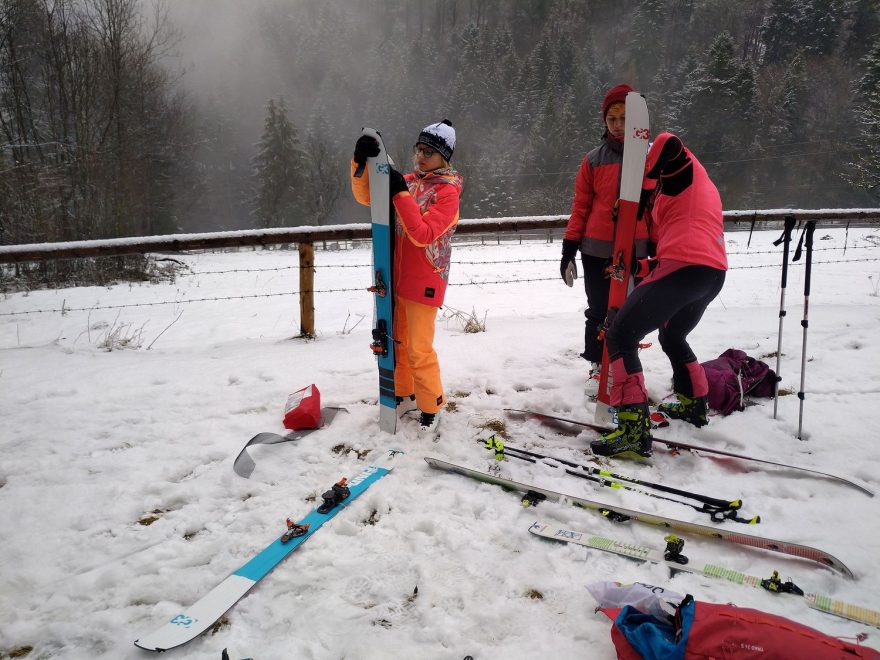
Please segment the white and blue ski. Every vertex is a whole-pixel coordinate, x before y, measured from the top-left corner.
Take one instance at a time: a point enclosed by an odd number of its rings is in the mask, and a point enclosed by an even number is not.
[[[377,141],[380,150],[377,157],[367,159],[370,195],[373,270],[374,280],[369,290],[375,294],[374,322],[371,347],[378,360],[379,382],[379,425],[381,430],[392,434],[396,432],[397,415],[394,380],[395,356],[393,333],[394,290],[393,285],[393,248],[395,237],[394,214],[390,198],[390,163],[381,135],[375,129],[363,128],[362,135],[371,136]]]
[[[134,644],[142,649],[161,652],[187,643],[207,630],[292,552],[300,546],[323,525],[377,481],[390,472],[393,466],[393,459],[402,451],[390,449],[383,460],[367,467],[351,479],[342,479],[323,495],[323,503],[297,523],[287,519],[287,529],[283,534],[218,585],[188,609],[177,614],[155,631],[135,640]]]
[[[830,614],[868,625],[880,627],[880,612],[869,608],[849,603],[824,595],[804,592],[791,581],[783,582],[776,571],[769,579],[746,574],[720,565],[691,561],[682,554],[683,541],[674,536],[667,536],[665,551],[594,534],[563,528],[553,523],[537,521],[528,529],[532,534],[557,541],[575,544],[639,560],[667,566],[674,572],[687,572],[728,581],[750,587],[761,588],[774,593],[785,593],[800,596],[808,607]]]

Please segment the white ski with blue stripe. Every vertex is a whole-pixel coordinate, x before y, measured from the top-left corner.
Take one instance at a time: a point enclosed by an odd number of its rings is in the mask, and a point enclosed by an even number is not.
[[[155,631],[136,640],[134,644],[142,649],[159,652],[171,649],[187,643],[207,630],[291,553],[301,545],[323,525],[373,484],[391,471],[393,467],[392,461],[401,450],[388,450],[383,461],[367,467],[347,482],[349,495],[326,513],[319,513],[317,508],[296,524],[308,528],[302,535],[292,537],[286,542],[282,541],[282,535],[233,573],[187,610],[177,614]]]

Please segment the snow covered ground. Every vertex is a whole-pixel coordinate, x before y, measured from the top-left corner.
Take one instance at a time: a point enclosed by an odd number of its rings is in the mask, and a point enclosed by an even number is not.
[[[864,643],[880,650],[880,631],[805,608],[799,599],[691,575],[669,576],[665,568],[538,539],[526,530],[538,518],[626,540],[662,546],[663,530],[643,525],[614,525],[596,514],[558,503],[525,510],[511,492],[428,468],[421,457],[431,455],[486,470],[496,461],[478,445],[493,420],[504,422],[511,443],[585,463],[590,431],[575,437],[502,412],[504,408],[533,408],[591,420],[593,408],[584,399],[582,288],[568,289],[557,279],[559,245],[535,243],[456,247],[449,306],[486,319],[486,333],[466,334],[458,318],[439,318],[436,339],[450,403],[437,441],[417,437],[415,419],[404,419],[394,438],[377,431],[376,366],[368,347],[373,302],[364,290],[317,294],[317,340],[298,340],[298,298],[281,293],[297,290],[296,252],[268,251],[182,256],[192,271],[171,284],[65,289],[4,296],[0,308],[0,658],[33,646],[27,658],[141,658],[150,655],[131,644],[197,600],[281,532],[287,514],[302,518],[315,504],[308,500],[393,445],[407,451],[397,468],[316,534],[230,611],[220,629],[170,653],[179,658],[218,658],[225,647],[232,657],[345,659],[412,658],[614,658],[609,621],[597,612],[585,584],[603,580],[655,583],[709,602],[731,602],[783,615],[841,638],[869,633]],[[775,421],[771,399],[696,430],[674,426],[664,435],[840,474],[880,490],[877,409],[880,399],[880,232],[851,229],[844,255],[844,230],[818,228],[806,350],[805,441],[796,439],[799,401],[795,395],[782,396]],[[806,589],[880,610],[880,502],[832,481],[691,455],[672,456],[658,449],[651,464],[616,461],[614,471],[721,497],[745,499],[744,512],[763,516],[761,525],[740,530],[820,547],[844,561],[858,577],[852,582],[809,561],[688,537],[686,552],[758,576],[776,569]],[[691,337],[701,361],[735,346],[758,358],[777,350],[781,249],[771,245],[778,232],[728,235],[731,269],[724,289]],[[296,442],[251,448],[257,467],[250,480],[234,475],[231,463],[247,440],[260,431],[285,432],[281,424],[287,394],[310,383],[320,387],[323,406],[344,406],[331,425]],[[507,460],[499,473],[556,490],[701,523],[705,517],[685,506],[593,485],[545,466]],[[797,392],[801,373],[803,266],[790,270],[783,341],[782,387]],[[369,284],[368,251],[317,252],[317,289],[361,289]],[[657,344],[642,353],[649,392],[657,400],[670,394],[670,368]],[[100,345],[113,333],[139,346],[108,351]],[[256,294],[268,297],[155,305],[149,303]],[[11,315],[21,311],[63,308],[92,310]],[[544,279],[548,281],[481,285],[481,281]]]

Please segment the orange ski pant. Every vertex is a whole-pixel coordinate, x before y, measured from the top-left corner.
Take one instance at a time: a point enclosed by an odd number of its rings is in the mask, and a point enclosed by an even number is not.
[[[408,396],[415,393],[417,406],[423,412],[432,414],[438,412],[446,402],[441,381],[438,356],[433,347],[435,324],[438,308],[397,297],[394,313],[394,333],[396,355],[395,378],[395,390],[397,396]]]

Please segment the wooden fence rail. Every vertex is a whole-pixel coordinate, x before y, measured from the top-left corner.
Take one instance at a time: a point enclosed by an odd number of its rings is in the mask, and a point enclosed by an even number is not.
[[[180,252],[221,248],[294,244],[299,247],[301,334],[314,337],[314,243],[324,241],[366,240],[370,238],[371,225],[364,223],[327,226],[307,226],[194,234],[183,234],[113,239],[0,246],[0,264],[91,257],[106,257],[157,252]],[[880,209],[777,209],[771,210],[724,211],[725,231],[762,230],[780,227],[786,218],[792,216],[799,220],[815,220],[826,226],[880,226]],[[477,219],[461,219],[455,235],[532,232],[565,228],[569,215],[551,215]]]

